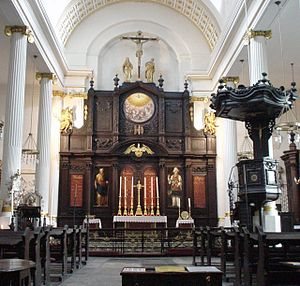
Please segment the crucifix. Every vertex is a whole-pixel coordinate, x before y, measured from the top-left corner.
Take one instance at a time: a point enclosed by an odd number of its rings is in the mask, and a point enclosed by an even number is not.
[[[143,54],[143,45],[145,42],[152,41],[158,41],[159,39],[160,38],[150,37],[144,37],[141,31],[138,31],[136,36],[122,36],[121,39],[124,40],[130,40],[137,44],[136,56],[138,59],[138,78],[140,81],[141,73],[141,58]]]

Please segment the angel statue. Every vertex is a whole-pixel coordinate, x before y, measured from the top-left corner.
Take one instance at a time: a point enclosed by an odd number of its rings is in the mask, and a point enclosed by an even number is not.
[[[61,113],[61,117],[60,128],[61,132],[66,133],[70,132],[72,130],[73,126],[73,110],[68,107],[66,109],[62,109]]]
[[[216,122],[215,113],[213,112],[206,112],[204,116],[204,122],[205,126],[204,129],[204,133],[211,134],[209,135],[214,135],[216,131]]]
[[[145,77],[148,83],[149,82],[153,82],[153,78],[155,70],[155,66],[154,59],[153,57],[152,59],[145,63]]]
[[[149,148],[149,147],[144,144],[143,143],[141,148],[140,145],[140,143],[137,143],[137,147],[136,148],[135,144],[130,145],[125,151],[124,154],[128,154],[132,152],[136,155],[135,156],[139,158],[140,157],[146,152],[146,153],[151,155],[155,153]]]

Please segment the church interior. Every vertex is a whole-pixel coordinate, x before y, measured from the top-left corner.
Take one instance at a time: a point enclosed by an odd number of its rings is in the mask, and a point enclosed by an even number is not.
[[[92,274],[98,277],[93,283],[78,282],[77,272],[84,271],[87,278],[99,262],[115,265],[111,275],[118,278],[107,278],[106,285],[299,285],[300,277],[300,167],[300,107],[296,87],[300,80],[300,33],[298,27],[300,16],[300,0],[40,0],[0,0],[0,7],[0,145],[0,280],[5,279],[9,285],[78,285],[95,285],[105,276],[105,266]],[[136,259],[121,261],[121,257]]]

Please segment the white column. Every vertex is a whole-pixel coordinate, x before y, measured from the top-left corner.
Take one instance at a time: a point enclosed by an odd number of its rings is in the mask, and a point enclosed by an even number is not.
[[[268,73],[267,51],[266,48],[266,41],[271,38],[271,31],[257,31],[251,30],[249,33],[250,42],[249,47],[249,69],[250,81],[250,85],[257,84],[258,80],[262,79],[262,73],[264,72]]]
[[[11,36],[10,43],[10,51],[8,85],[8,93],[6,99],[5,128],[3,146],[3,160],[0,201],[0,212],[2,211],[3,201],[8,198],[8,184],[10,181],[10,177],[15,174],[18,170],[21,171],[21,160],[22,138],[23,119],[24,111],[25,84],[26,68],[27,41],[29,41],[30,31],[24,26],[8,26],[4,28],[6,36]]]
[[[248,35],[250,40],[249,49],[249,65],[250,85],[257,84],[258,80],[262,79],[262,73],[264,72],[268,74],[268,67],[267,52],[266,41],[271,38],[272,34],[271,35],[271,30],[265,31],[257,31],[251,30]],[[272,136],[268,139],[269,153],[269,157],[273,157],[273,147]]]
[[[37,73],[37,76],[40,80],[40,93],[39,108],[38,125],[37,148],[39,152],[39,159],[36,165],[36,189],[42,197],[41,209],[44,214],[48,214],[49,204],[49,197],[50,175],[50,146],[51,124],[52,93],[52,82],[53,74],[49,73]]]
[[[222,119],[222,137],[217,140],[219,143],[218,155],[222,158],[222,168],[220,168],[219,172],[221,175],[220,177],[225,179],[219,181],[218,192],[218,209],[219,225],[230,226],[230,209],[228,191],[228,182],[230,178],[231,169],[234,167],[237,162],[237,130],[236,121],[228,119]],[[238,83],[239,79],[238,77],[224,77],[223,79],[228,87],[235,88],[235,84]]]
[[[50,185],[50,205],[49,207],[50,221],[52,225],[56,225],[57,219],[58,196],[59,180],[59,163],[60,159],[59,155],[60,149],[60,116],[62,108],[62,98],[59,96],[53,96],[52,101],[52,111],[51,134],[51,150]]]

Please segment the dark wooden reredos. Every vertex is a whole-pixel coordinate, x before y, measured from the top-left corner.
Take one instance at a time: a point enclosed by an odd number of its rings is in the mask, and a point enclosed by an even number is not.
[[[115,88],[111,91],[94,90],[92,81],[85,104],[88,112],[83,127],[79,129],[73,128],[72,132],[61,135],[60,172],[58,218],[58,225],[65,225],[81,224],[86,214],[90,214],[100,218],[104,227],[112,227],[113,216],[117,214],[118,210],[119,180],[120,175],[125,168],[133,170],[134,178],[143,179],[144,170],[151,168],[159,178],[160,208],[161,215],[168,215],[168,226],[174,226],[178,215],[178,208],[167,206],[168,175],[175,167],[179,168],[182,176],[183,186],[181,204],[181,210],[188,210],[187,198],[191,198],[192,215],[197,225],[217,225],[216,168],[216,138],[195,129],[191,121],[189,111],[190,97],[186,84],[184,92],[164,92],[161,83],[159,87],[152,83],[144,83],[140,81],[132,83],[123,83],[120,87],[115,80]],[[155,108],[153,116],[146,122],[137,124],[127,119],[124,113],[123,105],[126,98],[130,95],[137,92],[146,94],[153,100]],[[95,206],[95,196],[94,179],[100,167],[105,169],[108,182],[108,206]],[[137,157],[134,153],[124,154],[125,150],[131,145],[136,143],[144,144],[152,150],[154,154],[143,153],[142,157]]]

